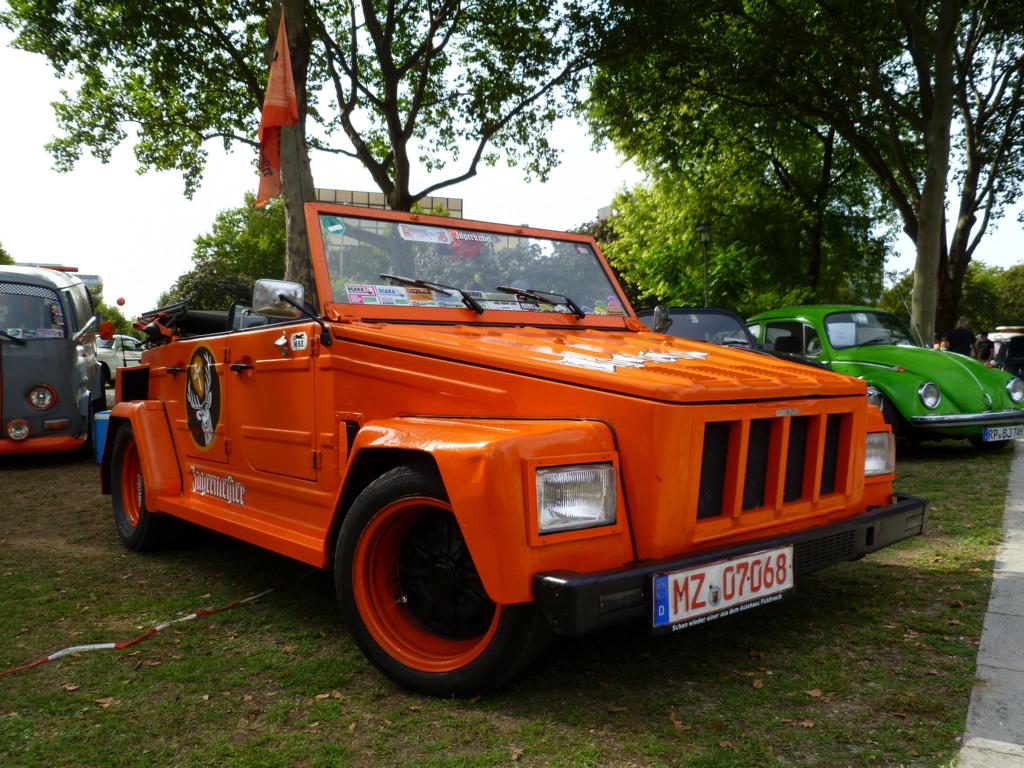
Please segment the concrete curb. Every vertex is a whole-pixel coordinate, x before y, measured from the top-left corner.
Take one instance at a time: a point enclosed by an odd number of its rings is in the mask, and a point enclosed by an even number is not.
[[[1003,540],[996,557],[991,594],[978,651],[976,681],[972,691],[959,763],[960,768],[1024,768],[1024,440],[1018,440],[1009,478],[1003,524]]]

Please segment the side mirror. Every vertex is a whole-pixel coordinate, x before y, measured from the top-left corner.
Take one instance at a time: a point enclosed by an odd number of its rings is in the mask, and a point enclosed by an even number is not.
[[[300,284],[280,280],[262,279],[255,282],[252,304],[254,313],[267,316],[292,319],[302,316],[301,307],[304,301],[304,289]],[[289,298],[291,302],[283,301],[282,295]]]
[[[98,320],[96,316],[94,316],[72,337],[72,341],[77,343],[85,339],[96,332],[98,324]]]
[[[112,321],[102,321],[99,326],[99,337],[105,341],[109,341],[113,339],[115,327]]]
[[[652,326],[652,330],[659,333],[665,333],[671,326],[673,322],[670,316],[670,312],[668,307],[664,305],[657,305],[654,309]]]

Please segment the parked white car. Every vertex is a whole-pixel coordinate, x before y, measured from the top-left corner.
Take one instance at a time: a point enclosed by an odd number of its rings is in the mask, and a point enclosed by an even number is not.
[[[120,367],[139,364],[143,349],[142,342],[130,336],[124,335],[115,335],[109,340],[97,338],[96,343],[96,355],[100,365],[104,382],[112,383],[115,370]]]

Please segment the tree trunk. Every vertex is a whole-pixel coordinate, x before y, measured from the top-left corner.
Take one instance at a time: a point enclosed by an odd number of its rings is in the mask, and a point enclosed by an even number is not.
[[[310,37],[305,24],[306,0],[284,0],[283,4],[300,122],[294,126],[282,126],[281,131],[281,174],[285,214],[286,234],[285,279],[303,285],[306,299],[313,307],[319,307],[309,248],[309,241],[304,212],[304,203],[315,200],[315,191],[305,138],[305,126],[307,111],[307,92],[306,87],[310,48]],[[272,10],[270,29],[276,29],[277,7]]]
[[[817,300],[821,274],[823,266],[823,245],[825,218],[830,190],[834,148],[835,128],[830,128],[828,134],[823,140],[823,159],[814,201],[815,206],[814,221],[811,231],[810,254],[810,260],[808,270],[808,284]]]
[[[945,248],[945,196],[949,165],[950,136],[954,91],[954,53],[957,6],[956,0],[942,0],[934,38],[934,79],[930,89],[927,83],[921,83],[923,113],[928,116],[925,134],[926,166],[918,214],[917,250],[912,301],[911,321],[923,344],[929,345],[934,337],[940,266]]]

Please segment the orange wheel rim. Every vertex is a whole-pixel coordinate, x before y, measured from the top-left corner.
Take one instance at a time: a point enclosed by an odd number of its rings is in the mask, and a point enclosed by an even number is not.
[[[353,595],[362,621],[377,644],[403,665],[423,672],[440,673],[461,669],[479,657],[490,644],[500,621],[502,608],[493,604],[484,591],[449,504],[423,496],[397,500],[380,510],[364,529],[356,545],[353,567]]]
[[[131,442],[126,450],[122,460],[121,483],[121,498],[125,517],[133,529],[138,524],[143,503],[143,481],[138,451],[135,443]]]

